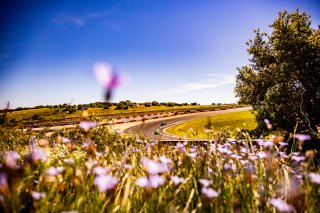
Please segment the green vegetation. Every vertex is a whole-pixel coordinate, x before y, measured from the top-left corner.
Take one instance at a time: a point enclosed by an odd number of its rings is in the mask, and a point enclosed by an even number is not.
[[[84,116],[96,120],[108,119],[116,117],[142,115],[146,113],[171,112],[185,112],[193,110],[196,111],[208,110],[223,109],[238,107],[242,106],[240,105],[230,104],[211,106],[188,105],[187,103],[181,104],[170,102],[166,103],[150,102],[146,105],[132,102],[128,100],[126,101],[122,101],[116,104],[108,103],[95,103],[87,104],[82,106],[78,105],[60,105],[40,107],[40,106],[33,109],[8,110],[5,112],[0,113],[0,125],[5,125],[13,127],[21,127],[19,128],[34,126],[51,126],[55,125],[79,123]]]
[[[90,212],[206,212],[276,212],[276,210],[302,212],[316,212],[319,206],[320,188],[320,175],[313,172],[319,170],[314,151],[310,150],[305,156],[301,153],[284,153],[289,150],[284,144],[277,145],[277,137],[272,141],[260,139],[254,141],[244,132],[245,140],[225,139],[219,138],[213,141],[197,143],[181,143],[175,144],[153,143],[134,137],[112,132],[102,126],[97,126],[92,122],[80,123],[81,128],[55,132],[50,135],[28,131],[0,128],[0,181],[0,212],[58,212],[67,211]]]
[[[215,135],[222,132],[226,133],[229,136],[234,136],[238,129],[242,129],[251,130],[256,127],[256,123],[252,114],[251,111],[243,111],[239,112],[232,112],[214,115],[214,116],[200,118],[185,122],[171,127],[165,130],[170,134],[177,135],[182,137],[193,138],[202,138],[206,139]]]
[[[271,24],[272,31],[271,35],[255,30],[255,39],[248,41],[248,52],[251,56],[250,60],[251,64],[240,68],[237,77],[235,91],[240,99],[240,102],[252,105],[255,112],[259,130],[262,132],[268,131],[265,124],[265,119],[269,120],[274,130],[284,130],[289,133],[295,130],[299,132],[306,131],[314,137],[317,132],[317,127],[320,123],[320,40],[320,28],[312,29],[310,16],[305,13],[301,13],[297,11],[290,13],[283,11],[279,13],[279,17]]]

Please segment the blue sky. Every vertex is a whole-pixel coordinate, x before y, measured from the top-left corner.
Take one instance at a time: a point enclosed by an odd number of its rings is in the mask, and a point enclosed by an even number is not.
[[[137,102],[154,101],[197,102],[203,104],[218,102],[228,103],[237,101],[233,92],[235,82],[236,68],[249,63],[245,42],[254,37],[253,30],[257,28],[270,32],[268,25],[272,23],[280,10],[294,11],[297,7],[311,15],[315,28],[320,22],[320,5],[317,1],[275,0],[264,1],[260,0],[229,1],[201,0],[183,0],[83,1],[60,0],[50,1],[25,1],[5,0],[0,3],[1,32],[0,43],[0,108],[3,108],[9,100],[12,107],[70,103],[76,104],[103,101],[103,89],[94,77],[93,68],[95,63],[101,61],[109,63],[115,67],[129,80],[115,91],[112,101],[129,100]]]

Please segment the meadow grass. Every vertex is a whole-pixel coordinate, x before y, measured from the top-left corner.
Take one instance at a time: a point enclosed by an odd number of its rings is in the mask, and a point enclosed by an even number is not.
[[[319,169],[314,160],[315,153],[286,153],[286,145],[275,136],[273,140],[251,139],[248,134],[243,133],[244,140],[221,138],[199,143],[182,141],[176,144],[153,142],[118,132],[110,132],[105,126],[97,126],[92,122],[82,122],[79,127],[71,130],[60,130],[49,135],[28,131],[0,128],[1,165],[0,170],[0,211],[5,212],[33,211],[40,212],[59,212],[66,211],[89,212],[273,212],[277,211],[316,212],[320,202]]]
[[[165,130],[167,133],[183,137],[192,138],[202,138],[207,139],[208,137],[212,138],[212,136],[223,131],[232,133],[234,134],[229,136],[234,136],[237,129],[241,129],[252,130],[256,127],[256,123],[253,114],[249,111],[241,111],[239,112],[231,112],[205,117],[200,118],[185,122],[171,127]]]

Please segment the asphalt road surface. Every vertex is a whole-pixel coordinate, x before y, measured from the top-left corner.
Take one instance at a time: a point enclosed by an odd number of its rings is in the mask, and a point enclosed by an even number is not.
[[[243,108],[239,108],[224,110],[217,111],[203,112],[190,114],[177,116],[169,118],[158,119],[155,121],[145,123],[137,125],[128,128],[123,132],[131,134],[142,135],[146,137],[146,138],[150,140],[163,141],[174,141],[181,140],[182,138],[167,134],[163,132],[163,129],[186,121],[198,118],[231,112],[243,111],[252,109],[250,108],[252,107],[241,107]],[[160,131],[160,135],[155,135],[154,133],[155,129]],[[166,125],[162,126],[161,127],[161,123],[166,123]]]

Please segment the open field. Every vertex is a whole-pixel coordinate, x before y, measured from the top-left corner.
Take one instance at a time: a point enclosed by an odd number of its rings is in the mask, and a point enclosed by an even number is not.
[[[250,130],[255,129],[256,125],[254,117],[250,111],[241,111],[239,112],[233,112],[205,117],[196,119],[189,121],[184,122],[180,124],[168,128],[164,131],[170,134],[190,138],[202,138],[206,139],[209,137],[223,131],[227,131],[233,133],[235,133],[237,129],[245,129]],[[213,131],[206,131],[211,130]]]
[[[114,105],[110,109],[96,108],[89,107],[85,110],[77,110],[73,112],[69,112],[64,109],[41,108],[35,109],[29,109],[17,111],[8,112],[6,115],[9,125],[14,126],[22,127],[41,126],[51,126],[63,124],[74,124],[78,123],[85,117],[92,120],[98,120],[132,116],[139,116],[152,113],[160,113],[171,112],[173,113],[203,111],[208,110],[227,109],[237,107],[241,107],[241,105],[202,105],[174,106],[170,107],[166,106],[155,106],[147,107],[142,104],[138,104],[134,107],[131,107],[127,109],[123,110],[116,110]]]
[[[105,126],[97,126],[93,123],[83,122],[78,129],[57,131],[49,136],[39,133],[0,128],[0,147],[2,167],[0,169],[0,179],[1,211],[12,212],[24,211],[51,212],[73,211],[82,212],[156,212],[160,211],[185,212],[275,212],[277,208],[287,212],[293,211],[300,212],[316,212],[320,201],[319,176],[312,171],[318,171],[317,162],[313,160],[313,155],[300,153],[287,153],[286,145],[263,139],[255,140],[248,136],[246,140],[220,139],[209,142],[168,144],[152,143],[140,139],[134,136],[125,135],[120,132],[110,132]]]

